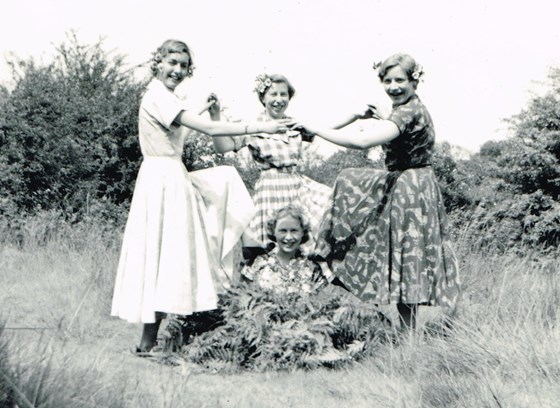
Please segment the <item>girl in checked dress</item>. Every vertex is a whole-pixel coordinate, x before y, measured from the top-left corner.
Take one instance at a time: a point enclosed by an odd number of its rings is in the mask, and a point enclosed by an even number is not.
[[[303,142],[312,143],[313,137],[298,131],[264,135],[256,134],[247,136],[213,139],[217,152],[237,151],[244,147],[248,148],[257,167],[262,171],[255,185],[253,200],[257,209],[256,215],[251,221],[248,234],[254,245],[265,248],[272,242],[267,234],[266,223],[278,210],[292,203],[304,208],[311,223],[311,232],[310,239],[304,248],[311,249],[324,212],[330,203],[332,189],[298,173],[298,166],[301,162],[303,153]],[[265,110],[258,121],[287,119],[286,111],[296,91],[287,78],[281,75],[275,74],[257,76],[255,90]]]

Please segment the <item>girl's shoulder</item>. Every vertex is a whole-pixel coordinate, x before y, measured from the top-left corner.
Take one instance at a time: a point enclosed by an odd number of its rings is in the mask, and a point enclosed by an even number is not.
[[[402,133],[407,131],[405,130],[412,127],[419,123],[430,121],[430,115],[425,106],[417,95],[415,95],[408,101],[398,106],[394,107],[388,119],[396,123]]]

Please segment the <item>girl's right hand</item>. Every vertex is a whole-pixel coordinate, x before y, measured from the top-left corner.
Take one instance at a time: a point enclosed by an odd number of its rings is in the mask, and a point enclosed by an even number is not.
[[[379,106],[375,105],[370,105],[368,104],[365,112],[363,112],[363,116],[357,116],[361,119],[367,119],[369,118],[378,119],[382,120],[388,118],[389,114],[386,110]]]

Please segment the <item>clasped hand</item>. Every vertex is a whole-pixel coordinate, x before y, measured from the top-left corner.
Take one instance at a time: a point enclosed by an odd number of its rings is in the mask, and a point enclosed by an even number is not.
[[[293,123],[293,119],[281,119],[277,120],[271,120],[262,122],[262,130],[264,133],[268,133],[272,134],[277,133],[286,133],[290,128]]]
[[[386,111],[382,108],[378,107],[380,106],[368,104],[366,108],[363,111],[356,114],[356,118],[359,119],[377,119],[382,120],[386,119],[388,115]]]

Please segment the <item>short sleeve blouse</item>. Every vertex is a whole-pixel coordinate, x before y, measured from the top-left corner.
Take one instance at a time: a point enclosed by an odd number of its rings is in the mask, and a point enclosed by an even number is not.
[[[142,99],[139,112],[139,138],[142,154],[146,157],[170,157],[181,156],[184,142],[184,133],[179,131],[180,126],[174,124],[173,122],[177,116],[185,107],[183,102],[159,80],[155,79],[150,82]]]
[[[415,94],[406,103],[393,107],[393,111],[388,119],[394,122],[399,129],[400,135],[388,143],[383,146],[386,156],[386,165],[389,170],[401,170],[430,165],[432,161],[433,149],[435,141],[435,133],[433,123],[430,115],[426,108],[420,100]]]

